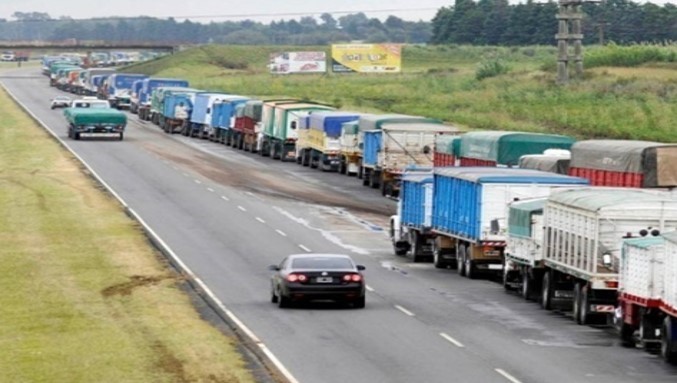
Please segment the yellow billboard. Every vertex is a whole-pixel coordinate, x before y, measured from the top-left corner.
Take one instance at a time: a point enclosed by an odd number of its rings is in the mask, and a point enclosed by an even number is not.
[[[401,71],[401,45],[397,44],[337,44],[332,46],[332,68],[333,72],[342,73],[356,72],[361,73],[397,73]]]

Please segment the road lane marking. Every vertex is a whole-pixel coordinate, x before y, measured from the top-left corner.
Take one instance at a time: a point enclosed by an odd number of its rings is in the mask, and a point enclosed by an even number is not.
[[[372,292],[376,291],[371,287],[372,286],[367,285],[365,287],[367,291]]]
[[[213,193],[214,191],[215,193],[215,190],[211,188],[207,188],[208,191]]]
[[[197,184],[201,184],[203,183],[199,180],[195,180],[193,181]]]
[[[416,315],[412,312],[399,305],[394,305],[395,308],[403,313],[408,316],[413,317]]]
[[[263,219],[259,217],[255,217],[257,218],[255,219],[261,223],[265,223],[265,219],[264,221]]]
[[[301,244],[297,246],[305,251],[310,253],[312,251],[309,248]]]
[[[246,208],[242,207],[243,206],[238,206],[238,209],[244,212],[246,211]]]
[[[250,196],[254,196],[255,195],[251,192],[246,192],[245,194]]]
[[[226,201],[230,201],[230,199],[229,198],[225,196],[221,196],[222,199]]]
[[[282,231],[278,229],[276,229],[276,232],[280,235],[284,237],[285,237],[288,235]]]
[[[452,337],[445,333],[440,333],[439,335],[456,346],[460,348],[463,348],[464,346],[463,344]]]
[[[183,176],[188,177],[190,176],[186,173],[182,173]]]
[[[495,371],[502,376],[512,383],[520,383],[522,382],[505,371],[499,368],[496,368]]]

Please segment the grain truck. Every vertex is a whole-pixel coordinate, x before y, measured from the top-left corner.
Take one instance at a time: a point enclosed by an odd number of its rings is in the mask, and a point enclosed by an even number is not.
[[[457,161],[458,157],[461,140],[461,136],[459,135],[438,134],[435,139],[434,147],[433,164],[436,167],[456,166],[458,165]]]
[[[187,88],[189,85],[188,81],[180,79],[164,78],[148,78],[143,80],[143,82],[139,92],[137,112],[140,120],[150,121],[151,117],[151,105],[152,95],[155,89],[161,87],[182,87]]]
[[[158,121],[158,125],[162,128],[164,132],[170,134],[179,133],[183,131],[185,126],[189,123],[194,107],[195,100],[200,91],[189,88],[158,88],[158,90],[163,89],[163,99],[160,106]]]
[[[530,154],[521,156],[518,163],[518,167],[528,169],[532,169],[550,172],[560,174],[569,174],[569,170],[571,154],[569,150],[559,149],[548,149],[542,154]]]
[[[440,133],[453,134],[461,134],[460,130],[456,127],[426,122],[395,122],[381,121],[379,130],[364,130],[364,140],[362,164],[363,185],[381,189],[381,195],[397,197],[399,193],[399,186],[401,175],[405,168],[409,166],[429,167],[433,165],[433,149],[435,137]]]
[[[633,347],[638,343],[646,350],[659,350],[662,357],[668,362],[677,363],[677,232],[659,233],[659,229],[645,230],[637,237],[625,240],[621,252],[619,271],[619,287],[618,294],[619,302],[617,313],[619,335],[624,346]]]
[[[458,273],[472,279],[480,272],[488,272],[500,275],[503,271],[503,259],[506,242],[506,207],[509,202],[519,199],[549,196],[556,189],[585,186],[589,183],[585,179],[526,169],[485,167],[446,167],[434,169],[432,235],[420,238],[420,242],[425,241],[431,245],[436,266],[441,267],[457,265]]]
[[[191,116],[189,121],[185,126],[182,133],[187,136],[203,138],[207,138],[214,129],[217,124],[217,115],[214,111],[214,104],[220,102],[228,94],[217,92],[205,92],[196,94]]]
[[[68,137],[77,140],[90,137],[114,137],[123,140],[127,119],[125,114],[117,110],[109,108],[68,108],[63,111],[68,125]]]
[[[129,109],[131,105],[131,98],[132,86],[134,82],[147,78],[148,76],[142,74],[114,73],[107,78],[108,85],[105,94],[105,99],[107,99],[113,108],[122,109]]]
[[[575,140],[570,137],[560,135],[502,131],[481,131],[467,133],[462,136],[459,151],[459,166],[498,166],[517,167],[520,157],[529,154],[540,154],[549,149],[570,149]]]
[[[153,92],[151,98],[150,121],[156,125],[162,127],[161,122],[165,108],[165,101],[169,99],[169,97],[175,94],[191,94],[194,98],[194,94],[201,91],[196,89],[184,87],[158,87]],[[192,106],[185,105],[188,109]]]
[[[264,127],[260,153],[262,155],[267,155],[274,159],[279,159],[283,161],[294,161],[296,158],[296,149],[297,131],[299,120],[314,111],[333,110],[333,108],[329,106],[307,102],[289,103],[291,102],[264,102]]]
[[[340,140],[342,124],[351,121],[357,121],[359,114],[354,112],[332,111],[315,111],[305,118],[306,124],[301,123],[297,130],[298,134],[298,138],[296,144],[296,163],[313,168],[317,168],[323,171],[338,171],[340,162],[339,158],[341,150],[341,144]]]
[[[237,114],[235,120],[234,129],[237,133],[236,144],[237,147],[246,151],[254,152],[258,152],[257,142],[257,138],[261,132],[261,120],[263,101],[259,100],[248,100],[244,105],[241,114]]]
[[[545,310],[557,307],[573,309],[573,319],[580,324],[601,321],[611,322],[617,303],[618,276],[623,238],[660,234],[677,229],[677,199],[669,194],[626,188],[583,188],[576,190],[568,190],[553,194],[547,198],[543,211],[542,269],[532,273],[534,278],[542,275],[540,283],[540,303]]]
[[[571,147],[571,155],[570,174],[590,179],[592,185],[599,186],[615,186],[645,188],[677,187],[677,145],[643,141],[607,140],[588,140],[578,142]]]
[[[134,114],[138,114],[139,100],[139,94],[141,89],[143,85],[143,79],[135,80],[132,85],[130,93],[130,113]]]
[[[361,172],[361,166],[362,150],[360,143],[359,120],[342,123],[340,140],[341,150],[339,158],[339,168],[338,173],[350,176],[358,176]]]
[[[231,145],[233,141],[233,132],[231,128],[235,125],[235,113],[237,106],[245,103],[250,99],[246,97],[237,95],[230,95],[228,96],[224,96],[219,103],[215,103],[213,107],[214,109],[216,123],[208,133],[208,137],[210,140],[225,144],[226,145]]]

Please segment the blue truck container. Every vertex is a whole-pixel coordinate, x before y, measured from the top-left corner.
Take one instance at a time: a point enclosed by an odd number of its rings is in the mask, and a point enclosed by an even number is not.
[[[363,147],[363,158],[362,165],[374,167],[378,165],[378,155],[381,150],[382,138],[382,130],[372,130],[364,132]]]
[[[215,103],[213,107],[214,118],[215,120],[214,129],[210,132],[209,139],[228,145],[231,145],[232,134],[231,129],[234,125],[234,119],[237,105],[244,104],[251,99],[246,97],[237,95],[230,95],[225,97],[220,103]]]
[[[432,225],[433,179],[434,181],[432,170],[420,171],[407,171],[403,174],[400,195],[400,210],[401,224],[405,226],[425,230],[430,229]]]
[[[503,271],[504,255],[507,233],[505,228],[508,203],[516,200],[549,196],[554,190],[588,186],[588,181],[582,178],[561,175],[529,169],[482,167],[450,167],[434,169],[432,231],[434,238],[434,250],[436,267],[438,257],[444,264],[457,265],[460,274],[473,278],[480,272],[499,273]]]
[[[134,114],[138,113],[139,99],[140,92],[143,85],[143,79],[139,79],[134,81],[131,88],[130,101],[130,112]]]
[[[197,95],[201,91],[195,90],[184,90],[168,91],[165,95],[163,105],[163,109],[161,112],[163,117],[172,119],[175,118],[175,108],[182,103],[186,106],[190,114],[194,109],[194,103]]]
[[[142,104],[150,103],[150,97],[155,89],[159,87],[189,87],[189,82],[185,80],[180,79],[164,78],[148,78],[144,79],[139,94],[139,102]]]
[[[360,115],[359,113],[352,112],[330,111],[314,111],[309,116],[309,120],[310,128],[323,131],[327,137],[337,138],[340,137],[343,123],[354,121],[359,119]]]
[[[113,73],[107,79],[108,86],[106,92],[112,107],[123,108],[131,108],[131,100],[133,84],[148,77],[148,76],[141,74],[135,74]]]
[[[217,125],[219,115],[215,111],[214,105],[219,103],[224,99],[233,96],[229,94],[217,92],[205,92],[196,94],[190,121],[191,130],[188,135],[201,137],[205,135],[209,136],[209,132],[213,130]]]

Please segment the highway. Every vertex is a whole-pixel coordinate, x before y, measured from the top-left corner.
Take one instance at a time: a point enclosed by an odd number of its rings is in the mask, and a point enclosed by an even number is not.
[[[131,115],[124,141],[69,141],[61,110],[49,110],[49,99],[62,92],[49,87],[47,78],[39,74],[37,68],[25,68],[0,77],[7,89],[87,162],[214,292],[267,346],[300,383],[493,382],[673,382],[677,379],[677,367],[667,365],[657,356],[638,349],[622,349],[614,332],[608,327],[577,326],[566,314],[541,310],[536,304],[507,293],[495,282],[461,278],[452,270],[437,270],[430,264],[412,264],[409,259],[394,256],[385,229],[389,215],[395,211],[395,203],[380,196],[378,191],[363,187],[359,180],[273,160],[206,141],[165,134],[160,129]],[[347,253],[367,268],[365,275],[369,287],[366,310],[355,310],[323,304],[281,310],[270,302],[268,265],[279,263],[285,255],[306,252]]]

